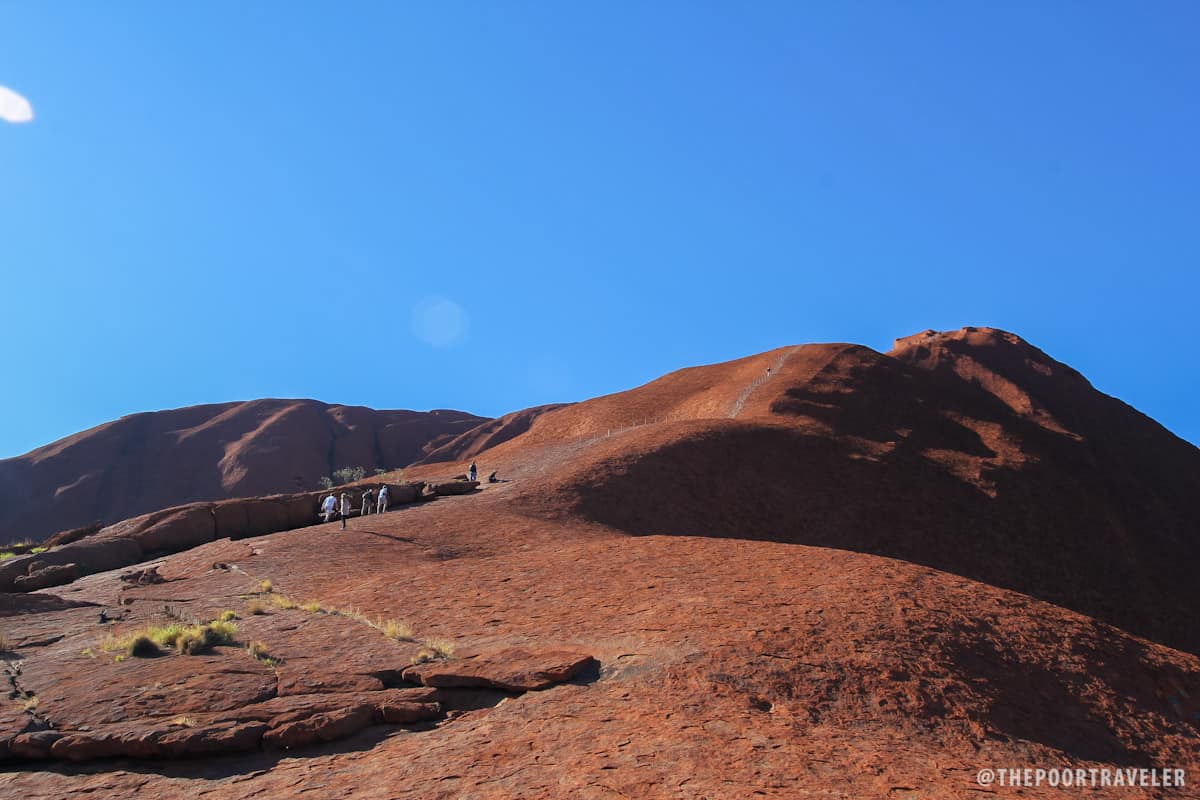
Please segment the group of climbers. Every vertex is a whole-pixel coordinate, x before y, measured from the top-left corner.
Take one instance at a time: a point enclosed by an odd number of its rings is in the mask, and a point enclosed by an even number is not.
[[[339,497],[331,493],[322,500],[321,512],[324,522],[330,522],[336,517],[340,516],[342,523],[342,528],[346,529],[346,521],[353,511],[352,502],[349,493],[343,491]],[[363,494],[360,515],[364,516],[374,513],[380,514],[388,511],[389,493],[388,485],[384,484],[380,486],[377,496],[369,487]]]
[[[340,517],[343,529],[347,528],[347,520],[353,512],[352,500],[349,493],[341,491],[340,496],[331,493],[322,500],[320,513],[326,523],[331,522],[335,517]],[[376,494],[369,486],[363,493],[361,500],[360,516],[366,516],[372,513],[380,514],[388,511],[389,491],[387,484],[381,484]],[[471,461],[467,474],[469,481],[477,481],[478,472],[476,463]],[[496,477],[497,473],[493,471],[488,479],[491,484],[500,482]]]

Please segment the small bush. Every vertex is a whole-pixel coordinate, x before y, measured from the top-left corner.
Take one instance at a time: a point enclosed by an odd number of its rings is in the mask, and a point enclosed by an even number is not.
[[[261,593],[271,593],[273,590],[273,585],[272,581],[268,579],[265,579],[260,582],[259,586]]]
[[[36,696],[31,696],[25,699],[23,703],[23,707],[25,711],[32,711],[38,707],[39,703],[39,698]]]
[[[319,480],[319,488],[326,490],[330,489],[334,486],[333,481],[330,477],[326,476],[322,476]]]
[[[231,610],[225,610],[220,614],[218,619],[223,622],[227,622],[235,620],[239,618],[237,614]]]
[[[172,724],[178,725],[183,727],[190,728],[194,727],[198,724],[196,719],[192,717],[184,715],[176,716],[172,721]]]
[[[32,548],[29,552],[33,554],[40,554],[46,552],[49,548],[45,546],[38,546]]]
[[[297,603],[290,598],[284,595],[272,595],[272,603],[278,608],[287,610],[288,609],[294,609],[298,607]]]
[[[335,484],[339,485],[363,480],[367,472],[364,467],[359,466],[357,467],[344,467],[334,471],[332,478]]]
[[[148,635],[144,633],[140,633],[133,636],[129,639],[125,649],[125,656],[141,658],[154,657],[160,655],[161,651],[159,645]]]
[[[251,615],[262,615],[266,613],[266,607],[260,602],[255,601],[248,604],[247,607],[247,613]]]
[[[4,551],[0,553],[0,561],[8,560],[9,559],[14,558],[17,554],[11,551]]]
[[[319,613],[325,611],[318,601],[312,600],[300,606],[302,610],[311,613]]]

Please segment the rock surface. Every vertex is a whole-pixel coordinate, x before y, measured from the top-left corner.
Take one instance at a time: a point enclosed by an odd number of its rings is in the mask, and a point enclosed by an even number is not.
[[[1194,576],[1200,453],[1020,340],[998,331],[966,330],[902,340],[890,355],[848,345],[806,346],[674,373],[644,387],[539,414],[524,432],[474,456],[483,474],[497,468],[509,481],[376,516],[208,544],[153,561],[164,582],[130,586],[116,571],[91,574],[53,591],[58,601],[0,619],[15,699],[0,714],[11,769],[0,774],[0,795],[19,797],[255,798],[299,795],[366,798],[749,797],[1080,797],[1078,788],[978,786],[980,768],[1179,768],[1200,776],[1200,646],[1191,627],[1200,607]],[[203,655],[118,660],[100,647],[105,636],[172,619],[210,621],[226,609],[238,614],[237,646],[216,646]],[[1088,797],[1187,797],[1195,791],[1096,787]],[[438,463],[408,469],[405,477],[439,483],[462,468]],[[450,660],[414,665],[423,648],[456,652]],[[119,622],[98,625],[95,605],[112,610]]]

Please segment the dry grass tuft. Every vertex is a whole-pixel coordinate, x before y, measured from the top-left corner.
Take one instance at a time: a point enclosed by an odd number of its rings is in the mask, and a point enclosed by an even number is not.
[[[268,579],[265,579],[260,582],[259,587],[260,592],[265,593],[271,593],[274,587],[272,581]]]
[[[276,595],[272,595],[272,602],[275,607],[286,610],[289,609],[294,609],[298,607],[297,603],[287,596],[275,594]]]
[[[223,622],[227,622],[239,619],[238,615],[234,611],[230,610],[225,610],[219,615],[218,619]]]
[[[312,600],[299,607],[303,610],[310,613],[320,613],[324,611],[324,609],[319,601]]]
[[[399,642],[411,642],[416,641],[414,628],[408,623],[401,620],[390,619],[377,626],[383,633],[387,637]]]
[[[455,648],[452,642],[442,639],[433,639],[425,642],[412,659],[414,664],[426,663],[438,660],[447,660],[453,658]]]
[[[248,604],[247,607],[247,613],[251,615],[262,615],[266,613],[266,607],[260,602],[255,601]]]

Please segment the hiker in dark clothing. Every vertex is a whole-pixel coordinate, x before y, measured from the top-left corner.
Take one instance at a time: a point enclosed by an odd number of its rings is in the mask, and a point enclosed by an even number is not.
[[[468,475],[468,480],[473,481],[477,481],[477,468],[476,464],[473,460],[469,466]]]
[[[368,488],[364,493],[362,497],[361,516],[365,516],[371,513],[373,502],[373,492]]]

